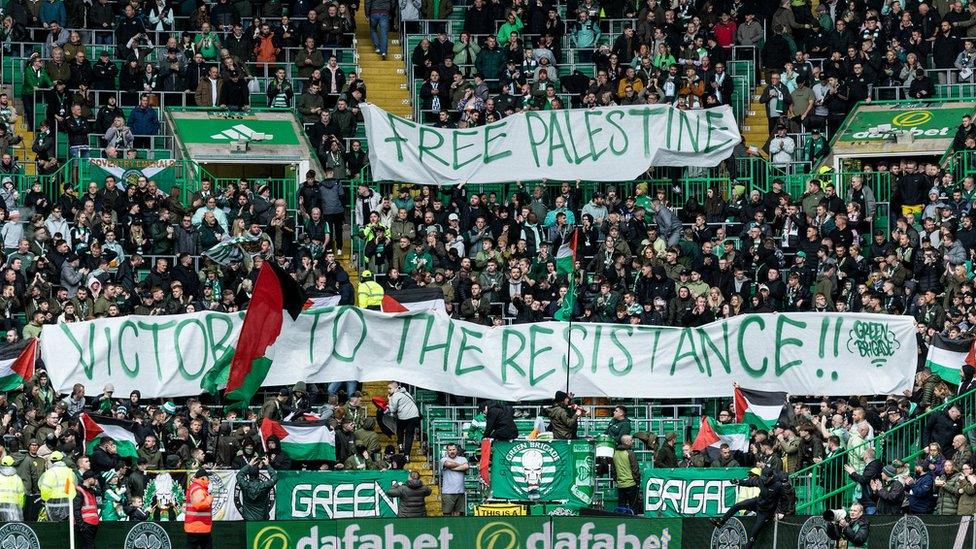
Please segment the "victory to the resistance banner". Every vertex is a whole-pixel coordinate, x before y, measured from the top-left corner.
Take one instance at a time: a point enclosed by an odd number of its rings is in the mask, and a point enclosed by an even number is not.
[[[385,471],[281,471],[275,489],[275,516],[276,520],[305,519],[331,519],[377,517],[396,517],[398,508],[398,499],[387,496],[385,491],[393,487],[395,482],[406,483],[408,475],[406,469]]]
[[[669,105],[640,105],[572,110],[527,111],[515,114],[495,123],[469,129],[446,129],[423,125],[391,114],[371,104],[360,104],[370,145],[369,158],[374,179],[426,184],[491,183],[520,179],[527,180],[549,179],[607,181],[633,180],[653,166],[714,166],[729,156],[741,139],[731,107],[725,106],[702,110],[681,110]]]
[[[647,467],[643,469],[642,474],[644,489],[644,499],[645,515],[652,517],[703,516],[716,516],[725,513],[737,500],[737,487],[731,483],[731,479],[745,479],[749,468],[679,468],[675,469]]]
[[[310,310],[300,315],[293,328],[279,335],[275,359],[264,385],[290,385],[301,379],[308,382],[405,380],[420,387],[460,395],[511,401],[551,399],[556,390],[565,389],[568,368],[571,388],[576,395],[651,398],[729,397],[734,381],[755,390],[824,395],[895,394],[911,388],[918,354],[912,317],[864,314],[808,313],[750,314],[691,328],[555,322],[492,327],[451,319],[444,312],[424,311],[390,314],[344,306]],[[139,388],[145,398],[198,395],[208,379],[206,374],[235,347],[243,315],[201,312],[175,316],[135,316],[44,326],[41,337],[42,356],[56,388],[67,394],[76,382],[95,388],[112,382],[120,395]]]
[[[593,465],[594,461],[592,444],[584,440],[575,441],[559,440],[548,441],[528,440],[494,441],[492,445],[491,470],[491,482],[492,498],[499,499],[530,501],[566,501],[588,506],[592,499],[593,487]]]

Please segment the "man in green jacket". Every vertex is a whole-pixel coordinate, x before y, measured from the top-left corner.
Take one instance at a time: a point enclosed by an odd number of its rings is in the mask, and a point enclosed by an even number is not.
[[[270,495],[277,481],[277,472],[271,467],[267,457],[253,459],[236,474],[237,486],[241,489],[241,515],[245,521],[264,521],[269,519],[271,504]],[[268,478],[261,478],[259,466],[267,470]]]
[[[615,444],[621,443],[623,437],[632,433],[632,425],[631,421],[627,416],[627,409],[622,405],[618,405],[614,407],[613,416],[608,425],[606,434],[611,437]]]
[[[21,87],[21,96],[24,106],[25,120],[29,129],[33,132],[34,128],[34,114],[35,110],[34,97],[34,91],[39,88],[47,88],[53,85],[51,80],[43,66],[43,61],[39,54],[34,54],[31,58],[29,62],[25,67]]]
[[[613,463],[614,473],[617,484],[618,507],[627,507],[637,514],[639,510],[638,505],[639,500],[640,470],[633,448],[633,436],[624,434],[615,448],[613,455]]]

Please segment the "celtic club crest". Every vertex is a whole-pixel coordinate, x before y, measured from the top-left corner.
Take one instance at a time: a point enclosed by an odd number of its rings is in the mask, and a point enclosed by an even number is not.
[[[748,539],[748,534],[746,529],[739,519],[732,517],[721,527],[713,530],[711,538],[710,549],[739,549],[747,543]]]
[[[560,456],[556,450],[547,444],[531,441],[525,441],[515,445],[506,454],[506,462],[510,464],[511,479],[516,492],[522,495],[527,499],[541,499],[552,490],[552,483],[556,480],[557,462]]]

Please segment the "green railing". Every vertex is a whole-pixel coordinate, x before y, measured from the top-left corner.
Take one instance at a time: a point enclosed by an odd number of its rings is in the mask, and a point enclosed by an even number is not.
[[[851,463],[852,457],[856,461],[870,448],[874,450],[877,458],[887,465],[896,459],[909,464],[924,452],[922,445],[928,421],[935,414],[940,413],[952,406],[957,406],[963,414],[964,433],[976,428],[972,421],[976,416],[976,389],[956,397],[886,432],[876,434],[874,439],[848,448],[844,451],[798,471],[791,475],[797,494],[796,514],[818,514],[829,508],[837,508],[848,505],[858,485],[849,476],[844,467]]]

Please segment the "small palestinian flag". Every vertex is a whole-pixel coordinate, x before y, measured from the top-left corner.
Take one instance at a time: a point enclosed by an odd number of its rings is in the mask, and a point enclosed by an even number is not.
[[[555,262],[557,273],[568,275],[568,291],[560,307],[554,314],[555,319],[561,321],[571,321],[574,312],[576,299],[575,284],[575,268],[578,232],[574,226],[560,235],[554,243],[557,247]]]
[[[327,295],[329,296],[311,297],[307,299],[303,306],[303,310],[307,310],[314,309],[334,307],[338,306],[342,296],[336,295]]]
[[[82,413],[80,417],[85,441],[86,453],[90,455],[99,444],[99,440],[105,437],[111,438],[116,442],[118,456],[137,458],[137,438],[135,433],[137,425],[134,421],[120,420],[111,417],[99,416]]]
[[[336,460],[336,453],[335,432],[328,427],[329,420],[290,422],[280,422],[265,418],[262,422],[260,428],[262,440],[266,451],[268,438],[275,435],[280,441],[282,451],[294,460],[307,461]]]
[[[288,274],[272,261],[265,261],[258,275],[251,300],[246,313],[232,360],[224,395],[233,403],[228,407],[246,407],[253,396],[263,384],[273,363],[275,354],[275,342],[283,331],[289,328],[301,313],[306,300],[302,287]]]
[[[423,310],[445,310],[444,292],[439,288],[424,287],[402,290],[385,294],[381,304],[381,311],[387,313],[396,313]]]
[[[723,444],[727,444],[732,451],[738,451],[747,452],[749,448],[749,441],[751,433],[750,425],[741,423],[729,424],[722,424],[703,415],[697,436],[693,443],[693,449],[704,452],[709,449],[713,448],[717,450]]]
[[[951,339],[940,334],[935,334],[929,346],[925,364],[932,372],[937,374],[946,382],[956,384],[960,382],[962,366],[970,361],[974,340],[970,338]]]
[[[9,391],[17,389],[33,377],[38,347],[38,338],[32,338],[28,340],[23,340],[0,348],[0,391]]]
[[[770,430],[778,421],[789,422],[787,396],[787,392],[771,392],[747,389],[735,385],[734,392],[734,408],[737,423],[746,423],[759,429]]]

